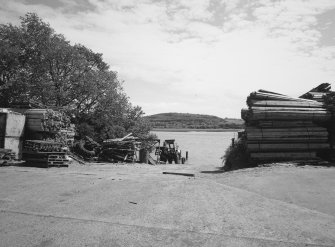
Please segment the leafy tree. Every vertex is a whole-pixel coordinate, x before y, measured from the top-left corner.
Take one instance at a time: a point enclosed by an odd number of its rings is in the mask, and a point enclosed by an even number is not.
[[[143,123],[143,130],[139,126],[145,121],[142,120],[143,112],[141,108],[132,106],[121,85],[116,72],[110,70],[108,65],[104,62],[100,53],[95,53],[85,46],[78,44],[73,45],[62,35],[57,33],[46,23],[34,13],[27,13],[21,20],[21,25],[17,27],[10,24],[0,25],[0,107],[8,107],[15,102],[32,102],[42,107],[53,108],[62,108],[71,116],[72,122],[78,125],[79,132],[83,135],[89,135],[97,139],[112,138],[121,136],[134,129],[139,133],[148,133],[149,129],[147,125]]]

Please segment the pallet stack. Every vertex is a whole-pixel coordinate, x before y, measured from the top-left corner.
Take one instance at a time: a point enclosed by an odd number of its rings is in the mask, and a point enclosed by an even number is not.
[[[74,131],[70,127],[70,122],[66,115],[58,111],[55,111],[51,109],[29,109],[25,111],[26,119],[26,131],[25,136],[28,140],[25,141],[23,145],[23,154],[22,159],[25,160],[28,165],[33,165],[41,167],[60,166],[68,166],[68,161],[66,158],[66,153],[63,148],[70,144],[73,144]]]
[[[259,90],[250,94],[247,100],[248,109],[242,109],[241,114],[246,123],[245,136],[246,145],[251,159],[258,163],[270,161],[291,160],[304,160],[317,159],[318,153],[323,150],[329,150],[330,146],[328,140],[327,122],[331,119],[331,113],[327,110],[322,102],[308,99],[295,98],[280,94],[263,90]]]
[[[62,150],[62,144],[51,141],[31,140],[25,140],[23,147],[23,160],[25,160],[28,165],[32,165],[42,167],[58,166],[67,167],[69,161],[66,157],[66,152]]]

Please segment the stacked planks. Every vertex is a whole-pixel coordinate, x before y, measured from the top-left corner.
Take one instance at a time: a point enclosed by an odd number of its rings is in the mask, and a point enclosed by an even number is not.
[[[247,149],[250,154],[250,158],[258,162],[285,160],[297,160],[316,159],[318,151],[322,150],[329,149],[328,134],[325,124],[331,117],[331,113],[325,108],[323,103],[312,100],[299,98],[295,98],[280,94],[263,90],[259,90],[250,94],[247,100],[248,109],[242,109],[241,114],[246,123],[246,127],[245,132]]]
[[[325,101],[325,97],[327,97],[327,95],[331,94],[331,85],[328,83],[323,83],[312,89],[308,92],[300,96],[300,98],[309,99],[324,103]]]
[[[67,119],[65,115],[59,112],[51,110],[52,109],[30,109],[25,112],[26,118],[26,127],[29,131],[38,132],[58,132],[62,129],[67,128],[69,124],[69,119]]]
[[[68,166],[68,160],[65,155],[66,154],[61,145],[63,144],[52,141],[30,140],[25,140],[23,147],[23,160],[25,160],[27,164],[40,167],[44,167],[46,168],[52,166]]]
[[[311,99],[324,103],[329,111],[332,112],[332,116],[331,120],[328,124],[329,140],[331,148],[331,151],[329,152],[330,156],[329,158],[334,161],[335,161],[335,92],[331,90],[331,85],[328,83],[323,83],[308,92],[300,96],[300,98]]]

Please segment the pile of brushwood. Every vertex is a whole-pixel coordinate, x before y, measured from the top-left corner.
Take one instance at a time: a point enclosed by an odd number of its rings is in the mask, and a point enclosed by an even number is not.
[[[126,137],[119,139],[112,139],[106,140],[103,142],[101,151],[99,155],[99,159],[115,163],[120,162],[135,162],[137,159],[137,151],[139,151],[140,150],[141,142],[137,141],[138,138],[136,138],[130,135],[127,135]]]
[[[89,161],[99,161],[115,163],[133,163],[139,161],[139,150],[145,150],[150,151],[155,143],[156,143],[155,139],[149,138],[142,139],[135,137],[131,133],[121,138],[109,139],[105,140],[100,144],[96,142],[91,138],[86,136],[83,140],[77,141],[71,151],[83,159]]]
[[[332,126],[334,111],[329,107],[330,103],[332,95],[329,84],[322,84],[298,98],[295,98],[281,94],[263,90],[251,93],[247,99],[248,109],[242,109],[241,114],[246,126],[245,130],[239,134],[239,139],[229,147],[224,156],[225,162],[224,168],[228,170],[250,166],[254,166],[258,164],[265,163],[283,161],[299,161],[306,160],[310,161],[323,159],[327,159],[332,154],[331,135],[335,132],[331,130]]]

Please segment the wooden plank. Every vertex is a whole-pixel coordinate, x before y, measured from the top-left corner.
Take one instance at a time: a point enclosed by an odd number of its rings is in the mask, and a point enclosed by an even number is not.
[[[296,112],[254,112],[248,116],[247,119],[251,121],[254,120],[283,120],[287,119],[296,120],[306,120],[321,121],[325,121],[330,120],[332,114],[328,113],[318,113],[318,112],[307,114],[303,112],[302,113]]]
[[[246,139],[247,143],[253,144],[260,143],[264,144],[267,143],[328,143],[328,138],[322,138],[324,139],[318,138],[279,138],[281,139],[276,138],[272,138],[266,139],[257,138],[255,139]]]
[[[315,108],[297,107],[289,107],[269,106],[252,106],[250,109],[253,111],[289,111],[289,112],[294,111],[294,112],[298,111],[307,112],[305,113],[314,112],[325,112],[328,110],[321,108]]]
[[[269,120],[260,120],[262,121],[258,121],[257,125],[260,127],[265,128],[281,128],[300,127],[311,127],[316,126],[313,122],[308,120],[302,121],[288,120],[290,121],[284,120],[277,121]]]
[[[292,101],[309,102],[316,102],[313,100],[298,98],[294,98],[289,96],[283,95],[274,94],[270,93],[258,92],[252,92],[248,98],[248,99],[266,100],[281,100]]]
[[[152,165],[156,165],[157,163],[158,162],[154,160],[150,154],[148,154],[148,163]]]
[[[267,153],[251,153],[250,156],[252,159],[265,160],[292,160],[296,159],[303,160],[314,159],[318,159],[316,155],[316,152],[271,152]]]
[[[290,107],[294,107],[299,108],[297,107],[316,108],[320,108],[324,106],[324,104],[314,101],[316,102],[311,102],[293,101],[284,101],[260,100],[250,100],[249,102],[249,106],[275,106]]]
[[[319,137],[323,138],[324,137],[328,137],[328,132],[268,132],[258,133],[250,132],[246,132],[247,136],[248,139],[255,138],[259,138],[263,139],[268,138],[276,138],[297,137]]]
[[[270,143],[262,144],[264,143],[253,144],[249,143],[248,142],[247,147],[250,152],[271,152],[275,151],[279,152],[284,151],[295,151],[304,150],[302,151],[308,150],[306,151],[314,150],[329,149],[330,147],[329,143]]]
[[[249,134],[249,132],[258,133],[262,133],[267,132],[265,133],[272,132],[319,132],[317,131],[327,132],[327,129],[322,127],[308,127],[284,128],[268,128],[250,127],[246,127],[246,130]]]
[[[184,173],[170,172],[163,172],[163,174],[178,175],[184,176],[195,177],[195,174],[188,173]]]

